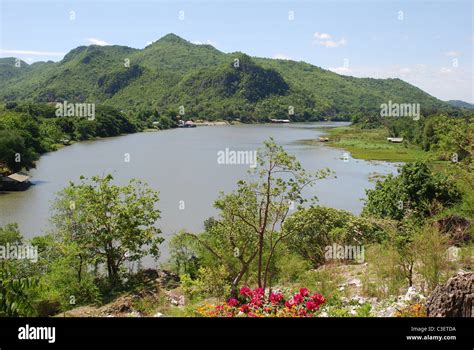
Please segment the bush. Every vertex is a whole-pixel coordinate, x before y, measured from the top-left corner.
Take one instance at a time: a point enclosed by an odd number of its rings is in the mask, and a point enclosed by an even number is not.
[[[363,209],[363,215],[400,220],[404,217],[407,210],[422,218],[432,215],[432,210],[436,205],[449,207],[461,199],[461,193],[454,182],[450,179],[440,174],[433,174],[425,163],[421,162],[406,163],[400,171],[399,176],[395,177],[390,175],[383,181],[377,182],[375,189],[366,191],[367,197],[365,205]]]
[[[231,290],[230,285],[227,281],[228,273],[224,266],[220,266],[216,268],[206,267],[199,268],[197,279],[192,279],[189,275],[185,274],[180,277],[181,282],[181,286],[186,297],[192,300],[197,300],[214,297],[217,298],[222,299],[228,296]]]
[[[419,272],[427,283],[429,289],[432,290],[440,283],[445,282],[449,276],[450,270],[450,265],[447,254],[448,242],[447,237],[440,234],[436,228],[429,226],[425,226],[415,238],[415,242],[417,249],[417,255],[419,259]]]
[[[325,263],[325,248],[334,244],[358,245],[381,240],[384,235],[382,230],[368,219],[355,216],[348,212],[341,210],[316,206],[306,209],[301,209],[286,220],[284,228],[288,233],[287,244],[290,250],[298,254],[311,262],[315,268]]]
[[[372,297],[385,298],[392,295],[398,295],[402,287],[406,284],[404,271],[400,263],[400,256],[396,248],[388,243],[383,244],[376,244],[369,247],[366,252],[366,260],[368,264],[368,268],[367,273],[362,277],[364,295],[365,294]]]

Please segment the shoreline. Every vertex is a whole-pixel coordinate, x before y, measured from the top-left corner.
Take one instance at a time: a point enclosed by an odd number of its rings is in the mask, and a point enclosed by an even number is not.
[[[405,143],[398,144],[388,143],[386,139],[388,135],[384,129],[375,129],[365,130],[357,129],[352,125],[331,128],[325,132],[329,140],[325,144],[331,147],[345,150],[349,152],[353,158],[370,161],[382,161],[396,163],[407,162],[421,160],[429,160],[430,154]],[[315,139],[314,142],[323,143]]]

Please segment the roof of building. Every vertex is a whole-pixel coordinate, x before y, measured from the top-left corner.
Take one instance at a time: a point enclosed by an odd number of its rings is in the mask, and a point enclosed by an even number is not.
[[[30,176],[20,173],[17,173],[10,175],[7,177],[18,182],[25,182],[29,181],[30,177]]]

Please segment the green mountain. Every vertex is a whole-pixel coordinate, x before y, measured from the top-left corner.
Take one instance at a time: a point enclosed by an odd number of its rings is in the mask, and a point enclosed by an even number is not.
[[[450,101],[446,101],[449,105],[460,108],[474,109],[474,104],[469,103],[461,100],[448,100]]]
[[[195,45],[173,34],[169,34],[141,50],[122,46],[81,46],[71,51],[59,62],[43,62],[30,65],[24,62],[16,68],[14,58],[0,58],[0,98],[4,101],[57,102],[63,101],[96,103],[114,106],[126,111],[136,111],[156,109],[178,112],[182,105],[188,118],[196,117],[209,119],[224,118],[239,118],[245,120],[259,120],[269,118],[290,118],[294,120],[314,120],[324,118],[345,118],[358,114],[379,114],[381,103],[419,103],[423,114],[429,114],[437,111],[454,109],[446,103],[399,79],[377,79],[348,77],[302,62],[251,57],[239,52],[226,54],[209,45]]]

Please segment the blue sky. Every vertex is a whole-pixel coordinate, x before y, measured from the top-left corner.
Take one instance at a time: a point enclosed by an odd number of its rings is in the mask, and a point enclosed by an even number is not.
[[[13,1],[1,0],[0,57],[20,57],[28,62],[47,60],[59,61],[69,50],[81,45],[98,44],[117,44],[140,48],[170,32],[196,43],[209,43],[224,52],[242,51],[254,56],[301,60],[342,74],[376,78],[399,77],[444,100],[457,98],[474,103],[473,80],[473,4],[472,0],[400,1],[257,1],[242,0],[236,1],[72,1]],[[76,17],[71,20],[71,10]]]

